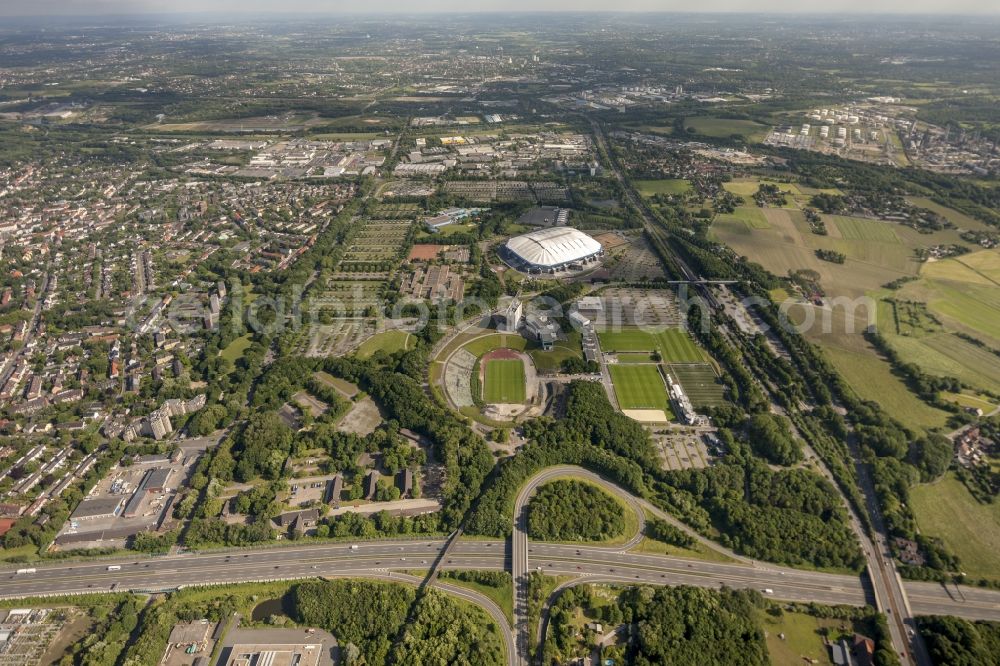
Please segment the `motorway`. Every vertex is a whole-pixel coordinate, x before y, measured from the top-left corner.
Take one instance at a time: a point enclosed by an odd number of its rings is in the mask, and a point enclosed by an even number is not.
[[[445,538],[412,540],[360,542],[354,551],[349,543],[324,544],[151,557],[38,565],[34,574],[17,574],[12,567],[0,571],[0,598],[21,598],[37,596],[107,592],[112,589],[145,592],[166,591],[182,587],[256,581],[287,580],[324,576],[393,577],[393,571],[428,569],[446,542]],[[583,546],[531,543],[523,555],[531,557],[531,565],[553,575],[576,575],[587,579],[610,578],[626,582],[714,587],[772,589],[774,599],[835,604],[865,605],[866,593],[859,577],[800,570],[762,564],[749,565],[628,552],[622,547]],[[905,582],[906,589],[915,614],[946,614],[969,618],[1000,621],[1000,591],[977,588],[948,586],[933,583]],[[442,565],[442,569],[509,569],[511,558],[504,541],[460,540]],[[121,570],[107,571],[108,566],[120,566]]]

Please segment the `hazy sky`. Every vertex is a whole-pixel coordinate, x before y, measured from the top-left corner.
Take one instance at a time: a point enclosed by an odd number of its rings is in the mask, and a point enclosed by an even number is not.
[[[355,0],[0,0],[0,15],[80,15],[187,12],[395,12],[405,13],[443,11],[469,12],[474,11],[514,12],[519,11],[665,11],[806,12],[827,12],[841,15],[851,12],[893,13],[937,13],[941,14],[982,13],[1000,14],[1000,3],[996,0],[837,0],[831,2],[792,0],[641,0],[370,0],[366,3]]]

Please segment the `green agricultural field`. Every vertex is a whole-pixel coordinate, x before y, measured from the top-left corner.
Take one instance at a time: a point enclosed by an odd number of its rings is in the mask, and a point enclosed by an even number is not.
[[[765,126],[750,120],[703,117],[685,119],[685,129],[693,129],[697,134],[718,138],[726,138],[736,134],[745,137],[748,141],[755,142],[763,141],[769,129]]]
[[[377,334],[364,342],[359,346],[356,353],[358,357],[366,359],[369,358],[379,351],[384,351],[391,354],[399,351],[411,349],[415,343],[413,336],[409,333],[404,331],[392,330]]]
[[[601,348],[607,352],[659,352],[662,362],[675,363],[701,362],[705,360],[705,356],[687,332],[678,328],[666,329],[658,333],[647,332],[636,328],[623,328],[622,330],[598,332]]]
[[[843,239],[870,242],[893,243],[901,243],[899,238],[890,224],[874,220],[834,215],[825,215],[824,220],[835,223]]]
[[[775,185],[783,192],[794,197],[800,197],[805,196],[800,186],[793,183],[784,183],[765,179],[751,178],[743,178],[723,183],[723,187],[726,191],[741,196],[746,197],[748,201],[758,190],[761,183],[765,183]]]
[[[631,364],[621,365],[610,365],[609,369],[617,398],[621,409],[659,409],[670,415],[671,411],[665,385],[658,366],[652,364],[644,365]]]
[[[1000,549],[1000,502],[987,505],[978,503],[952,472],[948,472],[943,478],[933,483],[915,487],[911,492],[911,505],[922,533],[929,536],[941,538],[951,550],[959,556],[963,570],[971,577],[1000,580],[1000,562],[995,555]]]
[[[771,225],[761,208],[754,206],[741,206],[736,208],[732,214],[724,214],[717,217],[722,221],[735,220],[741,222],[751,229],[769,229]]]
[[[910,428],[917,430],[944,426],[948,417],[948,413],[928,405],[915,396],[901,380],[893,374],[888,363],[877,357],[859,335],[858,340],[858,350],[853,350],[825,344],[821,336],[816,341],[822,345],[829,359],[851,388],[863,399],[877,402],[891,415]]]
[[[714,406],[725,404],[725,387],[720,382],[712,366],[708,364],[676,364],[669,366],[669,370],[677,380],[688,396],[695,408]]]
[[[524,403],[526,398],[526,388],[524,366],[522,361],[518,359],[495,359],[487,361],[485,371],[484,402],[494,404],[517,404]]]
[[[639,180],[634,183],[640,194],[645,197],[650,197],[658,194],[681,195],[692,190],[690,182],[684,179],[661,179],[659,180]]]
[[[977,346],[949,333],[940,333],[923,337],[887,336],[890,343],[905,361],[918,363],[922,370],[933,375],[956,377],[970,386],[989,391],[1000,392],[1000,358],[990,350]]]

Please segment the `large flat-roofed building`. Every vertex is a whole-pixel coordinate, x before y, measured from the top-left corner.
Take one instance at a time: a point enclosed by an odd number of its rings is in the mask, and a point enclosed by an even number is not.
[[[236,644],[231,650],[225,666],[315,666],[319,663],[319,659],[322,646],[318,644],[300,645],[254,644]]]
[[[71,516],[72,520],[79,520],[109,518],[118,515],[118,510],[122,502],[122,498],[118,497],[110,498],[96,498],[86,499],[81,502]]]
[[[528,270],[555,271],[562,270],[594,260],[603,253],[602,245],[590,236],[574,228],[568,227],[549,227],[511,238],[500,249],[500,256],[514,268]]]

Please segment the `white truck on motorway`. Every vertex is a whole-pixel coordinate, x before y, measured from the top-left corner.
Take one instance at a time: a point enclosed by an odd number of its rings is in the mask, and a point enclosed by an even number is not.
[[[112,571],[120,571],[122,566],[118,565],[110,565],[108,566],[107,567],[107,571],[111,572]]]
[[[20,575],[25,574],[32,574],[36,573],[36,569],[34,568],[21,568],[16,571],[16,574]]]
[[[355,551],[359,550],[359,546],[355,544],[350,546],[350,550]]]

